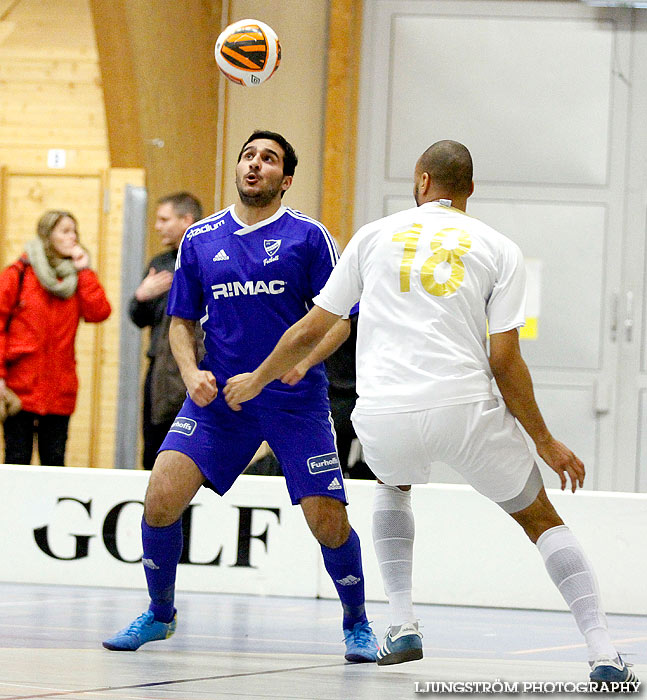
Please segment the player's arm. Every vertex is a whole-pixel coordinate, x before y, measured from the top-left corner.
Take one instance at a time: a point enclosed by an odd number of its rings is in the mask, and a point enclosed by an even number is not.
[[[169,331],[169,340],[171,349],[190,397],[199,406],[203,407],[210,403],[217,395],[216,379],[209,370],[199,370],[196,359],[197,353],[195,334],[195,321],[172,316]]]
[[[282,382],[291,385],[295,385],[303,378],[310,368],[322,362],[335,352],[350,336],[350,319],[339,319],[316,346],[312,352],[308,354],[306,358],[299,362],[291,369],[280,377]]]
[[[567,480],[566,473],[570,477],[572,491],[583,484],[585,473],[584,465],[571,450],[552,436],[546,425],[535,398],[531,376],[520,350],[518,332],[516,328],[505,332],[491,334],[490,339],[490,366],[504,400],[510,411],[521,424],[535,443],[538,454],[560,477],[562,489],[566,487]]]
[[[284,333],[270,355],[253,372],[236,375],[228,380],[224,390],[225,399],[233,410],[240,410],[240,404],[257,396],[268,383],[282,376],[315,349],[317,345],[337,322],[340,317],[315,305],[307,314]]]

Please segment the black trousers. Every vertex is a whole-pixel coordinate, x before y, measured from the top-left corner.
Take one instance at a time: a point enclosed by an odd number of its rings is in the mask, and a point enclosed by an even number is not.
[[[26,411],[20,411],[19,413],[6,419],[4,423],[5,456],[4,463],[27,465],[31,463],[33,448],[34,435],[37,435],[38,452],[41,465],[56,466],[64,466],[66,446],[70,416],[56,415],[52,414],[43,416]]]
[[[172,425],[173,420],[155,425],[152,421],[151,386],[152,368],[152,362],[147,372],[144,388],[142,424],[143,440],[143,455],[142,464],[144,469],[148,470],[152,470],[156,459],[157,452]]]

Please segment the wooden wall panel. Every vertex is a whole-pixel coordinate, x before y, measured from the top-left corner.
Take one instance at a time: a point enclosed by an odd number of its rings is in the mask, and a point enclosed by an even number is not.
[[[213,209],[215,184],[217,96],[218,73],[213,56],[213,45],[219,29],[220,3],[204,0],[185,0],[181,3],[151,0],[90,0],[96,27],[110,137],[111,163],[117,167],[143,167],[146,172],[146,183],[149,194],[149,221],[153,218],[156,199],[176,190],[188,190],[200,197],[207,212]],[[149,253],[157,252],[160,245],[153,234],[149,241]]]
[[[110,160],[113,167],[124,168],[136,168],[145,166],[145,151],[140,118],[140,103],[137,86],[136,63],[129,35],[125,0],[111,0],[107,3],[100,0],[90,0],[101,71],[101,80],[106,114]]]
[[[89,0],[0,0],[0,166],[3,170],[0,197],[0,264],[4,265],[22,253],[25,241],[34,235],[37,218],[46,208],[69,208],[79,219],[82,243],[90,248],[94,267],[98,272],[113,307],[113,316],[102,325],[81,324],[76,345],[81,390],[71,425],[67,455],[69,465],[113,467],[119,335],[120,262],[122,235],[123,193],[126,182],[142,186],[144,178],[142,169],[108,173],[110,163],[102,85]],[[53,148],[66,150],[66,168],[48,168],[48,151]],[[109,201],[109,212],[102,207]],[[111,196],[104,198],[106,188]]]
[[[15,168],[32,168],[42,170],[47,169],[47,153],[50,148],[66,149],[67,168],[76,171],[94,172],[108,167],[107,139],[99,70],[88,0],[22,0],[0,8],[0,164]]]
[[[338,244],[343,249],[353,233],[355,174],[360,57],[358,47],[361,43],[362,3],[351,0],[331,0],[331,9],[328,38],[328,64],[326,98],[325,136],[322,196],[322,222],[335,233]]]

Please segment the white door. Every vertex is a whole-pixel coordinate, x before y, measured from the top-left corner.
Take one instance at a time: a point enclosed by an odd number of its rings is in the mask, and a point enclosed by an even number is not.
[[[635,10],[632,14],[633,24],[631,34],[632,58],[626,77],[631,87],[631,104],[627,150],[627,181],[623,198],[625,210],[622,222],[624,235],[619,253],[623,261],[618,310],[618,349],[619,355],[617,379],[618,390],[615,471],[611,489],[647,491],[647,325],[645,321],[647,310],[644,302],[647,273],[645,237],[647,233],[647,10]]]
[[[646,114],[636,114],[636,97],[645,84],[645,52],[636,54],[637,22],[645,23],[640,11],[595,9],[575,2],[489,2],[481,0],[366,0],[360,106],[356,225],[411,205],[412,171],[418,156],[435,141],[447,138],[466,143],[474,157],[476,190],[467,210],[520,244],[532,271],[539,302],[536,337],[521,341],[534,378],[537,398],[551,431],[575,450],[587,465],[587,488],[633,490],[638,485],[637,466],[640,450],[647,457],[647,428],[637,439],[639,417],[647,427],[647,355],[638,352],[642,289],[645,268],[642,242],[644,231],[628,231],[626,224],[631,217],[645,225],[644,175],[634,199],[626,195],[634,185],[631,168],[644,167]],[[626,300],[633,289],[633,339],[628,341]],[[547,485],[558,486],[558,478],[544,467]],[[440,470],[438,480],[457,480],[449,470]],[[635,138],[639,149],[633,153],[630,139]],[[627,287],[629,257],[632,287]],[[617,451],[620,438],[628,445]]]

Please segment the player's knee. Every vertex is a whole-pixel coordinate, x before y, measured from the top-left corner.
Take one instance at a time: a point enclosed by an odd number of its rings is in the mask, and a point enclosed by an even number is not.
[[[153,472],[146,493],[144,507],[144,518],[147,524],[152,527],[165,527],[174,523],[182,516],[182,507],[178,508],[174,495],[163,478],[161,478]]]
[[[521,526],[531,541],[535,543],[544,532],[550,529],[564,524],[562,520],[545,494],[542,490],[536,501],[527,508],[511,515]]]
[[[314,536],[320,544],[332,549],[342,546],[347,540],[350,533],[350,526],[344,505],[338,500],[323,498],[314,498],[304,499],[301,505],[309,527]]]
[[[179,519],[201,485],[205,481],[203,476],[194,462],[188,456],[172,451],[164,451],[159,454],[152,471],[145,499],[144,512],[144,518],[151,527],[163,527],[173,524]]]
[[[327,521],[322,523],[318,531],[313,533],[320,544],[331,549],[335,549],[343,545],[348,539],[350,532],[350,526],[348,522],[332,521]]]

